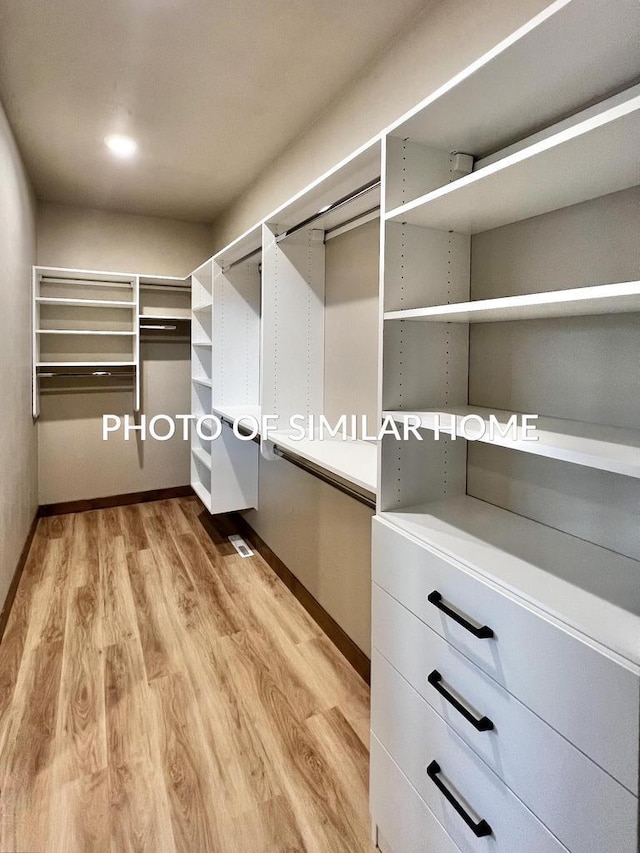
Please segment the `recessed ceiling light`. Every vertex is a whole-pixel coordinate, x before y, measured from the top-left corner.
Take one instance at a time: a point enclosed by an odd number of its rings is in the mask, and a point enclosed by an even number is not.
[[[105,143],[114,156],[123,159],[130,158],[137,152],[137,142],[130,137],[116,134],[105,137]]]

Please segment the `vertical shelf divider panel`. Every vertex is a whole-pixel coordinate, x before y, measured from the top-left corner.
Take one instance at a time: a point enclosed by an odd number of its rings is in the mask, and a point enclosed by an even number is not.
[[[141,380],[140,345],[140,324],[139,320],[140,310],[140,276],[135,276],[133,285],[134,289],[135,313],[135,328],[134,351],[135,373],[135,398],[134,409],[136,413],[140,412],[142,406],[141,393]]]
[[[297,414],[306,416],[322,414],[324,394],[324,316],[325,260],[324,231],[315,228],[303,229],[278,240],[278,226],[266,223],[263,227],[263,313],[261,395],[263,412],[277,417],[276,426],[278,432],[288,433],[290,417]],[[273,459],[273,442],[262,437],[261,452],[268,459]]]
[[[231,252],[223,252],[213,259],[212,410],[222,421],[222,433],[211,445],[211,513],[235,511],[258,507],[259,443],[234,434],[233,425],[246,414],[259,419],[260,402],[259,395],[261,300],[260,258],[261,254],[261,230],[255,230],[249,237],[249,251],[243,242]]]
[[[213,274],[213,264],[210,260],[202,264],[191,276],[192,324],[191,365],[192,375],[192,414],[196,420],[212,414],[211,383],[212,372]],[[211,447],[215,442],[198,437],[195,422],[192,426],[191,441],[191,485],[207,510],[211,511],[212,474],[211,469]]]

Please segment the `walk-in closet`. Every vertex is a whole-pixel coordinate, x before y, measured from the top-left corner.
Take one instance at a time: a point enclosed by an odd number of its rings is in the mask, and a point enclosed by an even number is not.
[[[9,0],[0,11],[0,717],[0,852],[5,853],[375,853],[638,853],[640,832],[640,9],[637,0],[354,1],[326,5],[269,0],[108,4],[63,0],[46,10]]]

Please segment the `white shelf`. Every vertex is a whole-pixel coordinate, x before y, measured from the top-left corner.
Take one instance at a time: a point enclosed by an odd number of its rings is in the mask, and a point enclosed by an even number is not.
[[[197,377],[192,377],[192,383],[201,385],[205,387],[212,388],[212,381],[208,379]]]
[[[425,411],[392,411],[384,413],[401,422],[404,416],[413,415],[419,418],[421,428],[434,431],[439,422],[442,435],[451,429],[451,422],[455,418],[455,432],[458,437],[463,437],[462,419],[470,415],[482,417],[485,427],[485,435],[481,437],[479,425],[472,421],[467,423],[464,431],[468,437],[478,436],[477,440],[503,447],[633,477],[640,478],[640,430],[628,429],[569,420],[543,417],[531,422],[536,426],[537,441],[524,440],[520,424],[515,433],[512,429],[507,436],[501,436],[496,428],[492,438],[486,430],[490,415],[494,415],[500,425],[506,426],[510,417],[515,415],[520,419],[520,413],[469,406]]]
[[[41,304],[46,304],[66,306],[91,307],[120,308],[136,308],[135,302],[131,301],[99,300],[76,298],[46,297],[36,297],[35,302]]]
[[[640,136],[640,88],[635,86],[627,100],[613,98],[617,105],[599,110],[589,109],[590,117],[574,123],[562,122],[563,130],[536,135],[535,141],[469,174],[390,211],[386,216],[387,220],[425,227],[474,234],[634,186],[639,182],[637,159],[638,140]]]
[[[557,619],[637,665],[640,659],[640,562],[468,496],[461,496],[447,500],[381,513],[381,518],[410,535],[462,563],[475,573],[540,608],[543,613]]]
[[[116,336],[133,336],[137,333],[133,331],[121,331],[99,330],[74,330],[44,329],[38,329],[35,333],[40,335],[44,334],[61,335],[101,336],[107,336],[111,337]]]
[[[192,346],[211,348],[212,346],[212,342],[194,341],[192,339]]]
[[[38,361],[35,366],[38,367],[75,367],[79,368],[94,367],[117,367],[136,366],[136,361],[104,361],[84,362],[80,361],[62,362],[56,362]]]
[[[208,302],[199,305],[192,308],[192,312],[195,313],[212,310],[212,302]]]
[[[269,439],[281,449],[291,453],[375,495],[377,487],[377,445],[372,442],[366,442],[361,440],[343,441],[337,438],[312,439],[308,438],[298,441],[292,438],[290,432],[278,432],[269,434]]]
[[[540,13],[430,95],[390,129],[394,136],[414,140],[437,150],[470,152],[480,156],[503,147],[505,138],[520,139],[529,134],[533,126],[548,126],[560,116],[571,115],[582,106],[618,91],[638,76],[638,45],[640,37],[640,20],[636,4],[627,0],[560,0],[549,5]]]
[[[191,451],[193,456],[199,460],[207,469],[211,470],[212,465],[211,460],[211,454],[208,453],[201,448],[194,447]]]
[[[191,484],[192,487],[198,497],[204,505],[207,510],[210,511],[211,503],[211,495],[208,489],[200,482],[194,479]]]
[[[430,322],[478,323],[483,322],[510,321],[633,312],[640,312],[640,281],[618,283],[546,292],[413,309],[385,312],[384,320],[408,320]]]

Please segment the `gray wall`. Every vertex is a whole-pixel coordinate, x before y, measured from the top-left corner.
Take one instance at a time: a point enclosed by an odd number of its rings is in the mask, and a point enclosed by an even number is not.
[[[30,393],[31,383],[31,267],[35,260],[36,243],[35,228],[35,205],[31,188],[3,110],[0,105],[0,244],[2,303],[0,314],[0,602],[4,603],[9,586],[37,507],[37,469],[36,430],[32,422]]]
[[[43,504],[106,496],[189,484],[189,442],[183,442],[178,434],[168,442],[124,440],[121,432],[113,435],[108,442],[102,442],[102,414],[133,415],[133,400],[131,392],[71,393],[42,396],[39,423],[39,502]],[[44,265],[164,275],[185,276],[210,255],[210,228],[205,225],[42,203],[38,211],[38,263]],[[143,403],[142,410],[149,418],[157,413],[172,415],[190,412],[190,347],[184,343],[154,343],[141,346]]]

